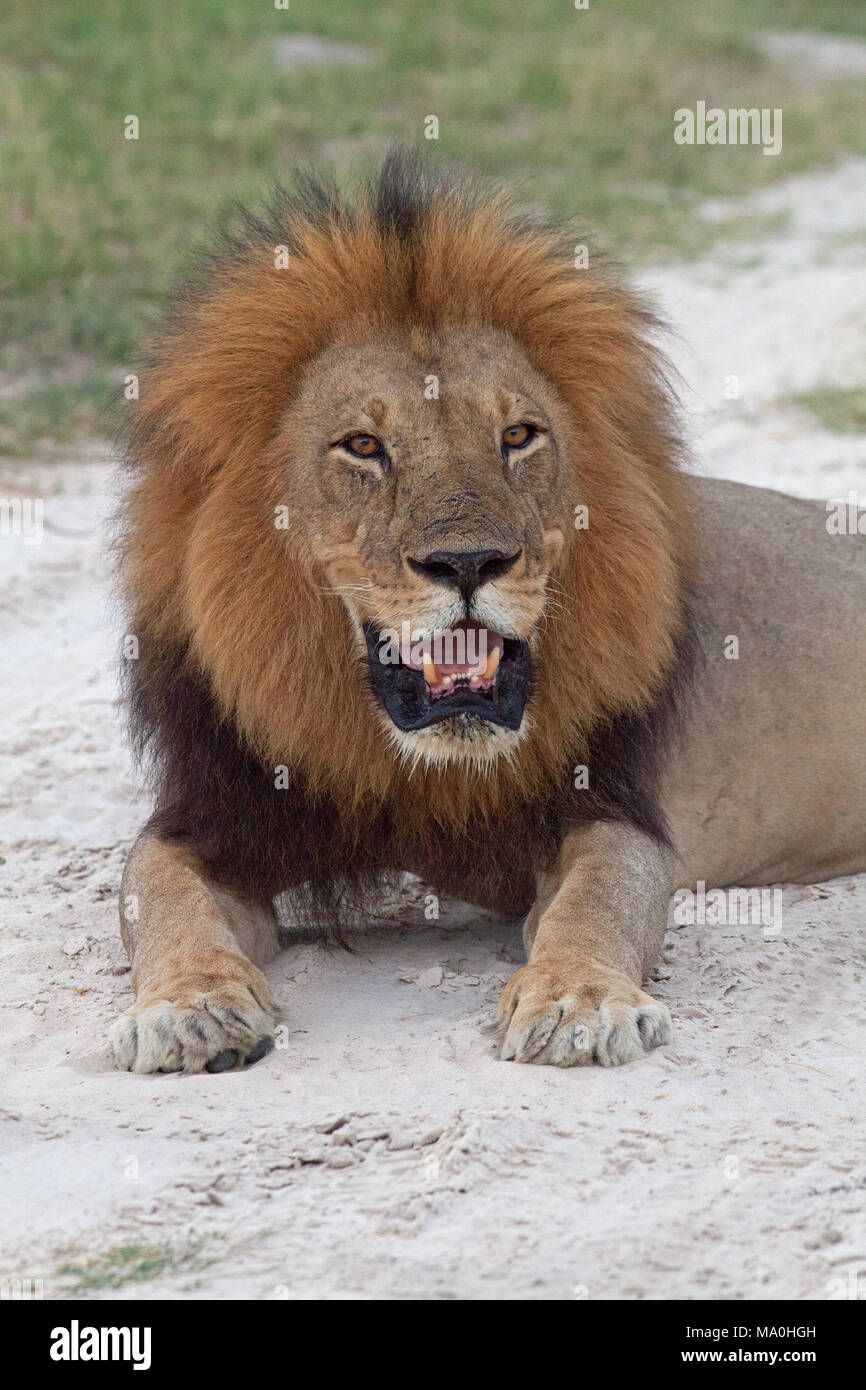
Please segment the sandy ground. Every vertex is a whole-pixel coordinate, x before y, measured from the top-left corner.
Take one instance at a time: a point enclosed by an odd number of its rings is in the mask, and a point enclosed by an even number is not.
[[[0,493],[46,496],[44,542],[0,537],[0,601],[4,686],[0,725],[3,1103],[0,1276],[42,1278],[46,1298],[70,1297],[77,1280],[63,1266],[91,1266],[89,1296],[255,1298],[824,1298],[866,1284],[862,956],[866,878],[785,890],[782,934],[767,939],[759,927],[671,927],[654,989],[675,1018],[675,1043],[627,1069],[562,1071],[502,1064],[483,1026],[521,951],[508,928],[457,909],[445,923],[412,926],[409,900],[351,956],[301,942],[268,971],[288,1022],[288,1045],[249,1071],[211,1076],[134,1076],[113,1071],[105,1041],[110,1020],[130,1003],[129,974],[117,933],[117,892],[123,857],[147,805],[121,739],[99,522],[108,505],[108,463],[99,457],[72,466],[5,468]],[[722,227],[785,213],[787,229],[753,244],[726,238],[705,262],[660,269],[645,278],[680,333],[674,345],[701,471],[827,498],[865,485],[866,438],[826,434],[782,398],[814,384],[853,384],[866,350],[866,164],[850,164],[705,213]],[[153,1247],[152,1278],[111,1285]],[[740,399],[725,399],[735,375]]]

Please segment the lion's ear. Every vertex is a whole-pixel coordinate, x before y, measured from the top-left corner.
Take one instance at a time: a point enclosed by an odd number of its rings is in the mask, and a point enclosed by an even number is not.
[[[331,343],[345,324],[374,329],[387,314],[401,312],[396,300],[405,295],[410,273],[366,217],[359,215],[343,236],[333,224],[305,221],[301,212],[277,205],[266,222],[250,224],[245,236],[233,239],[228,249],[205,259],[191,288],[177,297],[168,329],[151,350],[152,366],[144,372],[131,433],[133,453],[153,467],[190,471],[205,479],[234,455],[251,457],[272,439],[303,368]],[[285,240],[292,252],[283,259],[274,250]],[[283,214],[294,219],[289,229],[278,222]]]

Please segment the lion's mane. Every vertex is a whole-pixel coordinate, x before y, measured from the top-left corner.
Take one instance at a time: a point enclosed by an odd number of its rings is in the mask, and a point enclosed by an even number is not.
[[[358,913],[391,871],[412,867],[438,890],[521,913],[532,900],[534,870],[551,861],[567,826],[602,817],[628,819],[658,838],[666,834],[655,794],[659,757],[695,658],[689,611],[691,520],[670,395],[651,340],[656,320],[593,256],[589,268],[576,268],[574,238],[512,210],[506,198],[461,179],[434,177],[414,158],[397,152],[352,202],[329,183],[302,176],[293,193],[279,192],[262,218],[244,214],[180,292],[142,374],[127,450],[133,475],[121,516],[120,547],[128,632],[138,639],[138,659],[125,662],[132,728],[154,769],[159,833],[190,844],[215,877],[260,901],[291,889],[294,912],[321,924]],[[484,776],[457,768],[406,773],[384,739],[363,674],[348,682],[345,671],[358,661],[343,604],[270,522],[278,498],[280,461],[268,451],[298,374],[348,324],[373,330],[414,323],[438,328],[492,326],[507,329],[569,408],[584,444],[573,499],[589,506],[591,525],[568,547],[535,657],[531,731],[514,757]],[[589,767],[589,787],[575,790],[575,766]],[[289,787],[275,787],[277,766],[289,768]],[[279,246],[288,250],[288,265],[274,265]]]

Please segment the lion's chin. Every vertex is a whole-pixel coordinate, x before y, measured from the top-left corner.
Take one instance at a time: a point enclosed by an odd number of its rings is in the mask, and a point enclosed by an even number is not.
[[[500,759],[510,760],[522,742],[531,724],[528,715],[523,719],[519,728],[515,730],[498,727],[471,713],[452,716],[415,731],[403,731],[383,714],[383,723],[390,745],[403,764],[412,771],[418,767],[443,769],[447,766],[459,766],[478,774],[489,772]]]

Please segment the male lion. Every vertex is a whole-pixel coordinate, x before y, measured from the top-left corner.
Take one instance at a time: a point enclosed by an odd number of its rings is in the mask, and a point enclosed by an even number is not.
[[[122,885],[123,929],[138,999],[113,1028],[117,1064],[136,1071],[220,1069],[261,1058],[275,1035],[268,985],[257,967],[276,943],[274,898],[287,892],[294,914],[324,926],[368,907],[387,878],[410,870],[438,892],[526,918],[527,963],[508,983],[499,1006],[504,1059],[561,1065],[627,1063],[671,1038],[669,1011],[641,989],[659,951],[674,887],[820,880],[866,868],[866,711],[862,688],[866,632],[864,550],[856,536],[830,534],[821,505],[682,473],[669,395],[648,337],[655,323],[638,299],[594,268],[576,268],[573,244],[462,182],[438,181],[398,154],[353,205],[312,180],[226,241],[180,300],[142,381],[131,443],[136,475],[123,515],[123,579],[140,657],[128,663],[133,726],[157,769],[157,809],[133,848]],[[443,632],[474,651],[436,648]]]

